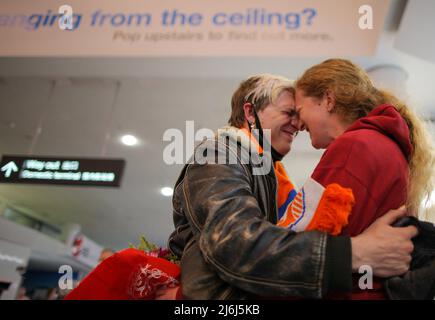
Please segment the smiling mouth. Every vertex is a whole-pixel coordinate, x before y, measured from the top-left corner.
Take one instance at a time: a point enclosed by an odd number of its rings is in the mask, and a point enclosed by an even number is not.
[[[291,136],[293,138],[294,138],[295,132],[284,130],[282,130],[285,134]]]

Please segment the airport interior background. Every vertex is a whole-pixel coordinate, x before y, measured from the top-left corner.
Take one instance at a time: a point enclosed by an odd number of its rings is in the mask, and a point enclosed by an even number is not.
[[[59,279],[63,274],[62,265],[72,268],[74,283],[78,282],[96,266],[104,248],[117,251],[139,243],[142,236],[159,247],[166,247],[169,234],[173,231],[171,194],[180,171],[192,152],[188,139],[202,128],[214,130],[226,125],[229,117],[231,95],[241,81],[253,74],[272,73],[295,79],[310,66],[332,57],[346,57],[363,67],[377,85],[388,88],[417,109],[435,139],[435,95],[433,89],[435,74],[435,43],[432,38],[435,27],[435,5],[434,1],[402,0],[383,1],[380,7],[372,1],[352,1],[355,5],[373,3],[376,20],[381,26],[371,43],[373,52],[350,52],[358,38],[347,40],[330,53],[324,44],[304,50],[304,40],[297,40],[289,47],[277,47],[276,52],[261,50],[268,46],[273,49],[274,44],[260,39],[247,43],[248,50],[237,52],[241,47],[213,50],[202,49],[198,52],[176,43],[171,52],[159,51],[157,41],[152,46],[152,54],[146,54],[136,44],[120,43],[122,50],[106,53],[103,48],[94,52],[90,42],[75,42],[80,48],[69,53],[62,49],[63,43],[57,41],[52,47],[52,53],[44,51],[43,44],[18,44],[23,31],[8,23],[5,17],[22,12],[47,12],[47,8],[57,8],[57,1],[29,2],[29,10],[4,0],[0,5],[0,89],[0,152],[2,159],[0,189],[0,299],[59,299],[66,294],[58,287]],[[88,177],[102,183],[88,184],[24,183],[18,179],[8,180],[15,172],[17,161],[27,159],[27,168],[40,164],[57,167],[61,164],[73,169],[81,161],[95,159],[95,168],[115,159],[118,171],[107,176]],[[294,142],[291,153],[283,161],[293,181],[300,187],[310,175],[324,151],[312,148],[308,133],[302,131]],[[183,146],[177,155],[177,163],[168,163],[163,157],[171,141],[171,132],[178,132]],[[129,10],[149,6],[145,0],[141,5],[118,1],[115,8]],[[234,33],[227,42],[243,43],[250,34]],[[433,197],[421,205],[429,208],[435,206],[435,191]],[[340,11],[337,5],[342,2],[333,0],[328,11]],[[32,33],[69,32],[56,30],[46,31],[41,26]],[[238,1],[235,10],[245,10],[251,7]],[[89,12],[99,7],[104,12],[104,5],[97,0]],[[113,174],[118,174],[116,183],[105,184]],[[303,5],[320,5],[320,1],[302,1]],[[435,215],[422,217],[435,222]],[[126,39],[112,41],[136,41],[121,34]],[[219,1],[210,1],[219,10]],[[323,11],[319,9],[315,18],[320,18]],[[339,25],[339,19],[328,23]],[[113,23],[121,22],[107,17]],[[256,1],[263,6],[268,2]]]

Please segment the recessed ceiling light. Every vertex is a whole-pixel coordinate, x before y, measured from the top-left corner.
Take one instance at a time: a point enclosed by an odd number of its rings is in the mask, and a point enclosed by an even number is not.
[[[162,189],[161,187],[161,191],[160,189],[162,195],[168,197],[172,196],[173,194],[173,188],[167,187],[163,187]]]
[[[138,144],[138,140],[135,136],[128,134],[121,137],[121,142],[126,145],[129,146],[134,146]]]

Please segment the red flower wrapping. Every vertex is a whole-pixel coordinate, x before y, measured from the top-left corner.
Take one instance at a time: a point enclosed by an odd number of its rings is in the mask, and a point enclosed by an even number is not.
[[[167,288],[175,287],[179,285],[180,270],[179,266],[164,259],[151,256],[140,250],[134,249],[126,249],[115,254],[102,262],[81,282],[77,288],[72,291],[66,296],[65,300],[127,300],[138,299],[149,300],[154,299],[157,290]]]

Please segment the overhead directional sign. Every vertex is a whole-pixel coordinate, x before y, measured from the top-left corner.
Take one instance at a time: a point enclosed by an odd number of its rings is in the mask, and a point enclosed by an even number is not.
[[[11,161],[4,165],[5,166],[1,167],[1,171],[5,172],[5,177],[8,178],[10,177],[12,172],[16,172],[18,171],[18,167],[16,166],[15,162]]]
[[[50,157],[28,156],[4,155],[0,163],[0,183],[20,183],[43,184],[70,185],[97,186],[119,187],[125,165],[125,160],[121,159],[110,159],[70,158]]]

